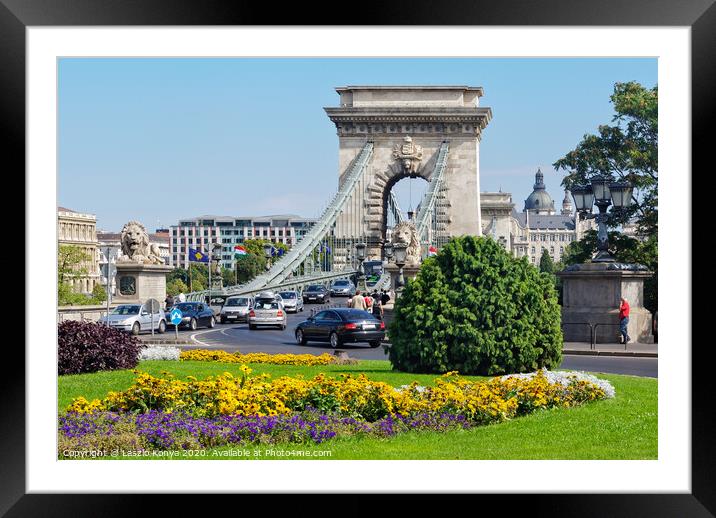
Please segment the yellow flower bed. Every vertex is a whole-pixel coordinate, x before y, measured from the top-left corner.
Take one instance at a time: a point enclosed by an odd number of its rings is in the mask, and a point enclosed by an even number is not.
[[[186,381],[176,380],[170,375],[160,378],[136,371],[138,375],[133,385],[123,392],[111,392],[102,400],[75,399],[67,410],[82,413],[108,410],[146,412],[152,410],[168,412],[185,410],[196,416],[230,415],[257,416],[277,415],[314,408],[325,413],[336,413],[373,421],[389,415],[413,415],[423,413],[444,413],[462,415],[475,423],[497,422],[541,408],[566,407],[605,397],[604,391],[594,383],[577,380],[566,385],[550,382],[541,371],[529,379],[511,378],[506,379],[496,378],[483,382],[464,380],[455,373],[449,373],[437,379],[434,387],[421,387],[415,382],[399,389],[384,382],[370,380],[363,374],[357,376],[345,375],[335,378],[320,374],[311,379],[285,376],[272,380],[268,374],[252,377],[250,368],[242,364],[240,377],[227,373],[201,380],[189,376]]]
[[[237,353],[231,353],[221,350],[208,350],[197,349],[184,351],[180,353],[179,359],[183,361],[201,361],[248,364],[249,363],[259,363],[283,365],[299,365],[304,366],[325,365],[337,363],[337,357],[325,353],[318,356],[307,354],[283,354],[249,353],[245,354]]]

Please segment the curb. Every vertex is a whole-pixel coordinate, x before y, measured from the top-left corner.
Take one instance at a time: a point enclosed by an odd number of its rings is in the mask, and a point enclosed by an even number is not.
[[[144,344],[153,345],[195,345],[195,342],[187,341],[165,340],[141,340]]]
[[[611,351],[589,350],[562,350],[563,355],[578,355],[601,356],[631,357],[639,357],[658,358],[658,353],[652,352],[628,351]]]
[[[563,355],[574,355],[597,356],[631,357],[637,357],[658,358],[658,353],[652,352],[630,351],[611,351],[589,350],[571,350],[565,349],[561,351]],[[390,348],[391,344],[389,342],[385,342],[381,345],[386,350]]]

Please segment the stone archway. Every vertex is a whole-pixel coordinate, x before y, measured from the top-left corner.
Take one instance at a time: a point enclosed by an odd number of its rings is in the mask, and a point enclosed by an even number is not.
[[[344,174],[367,140],[373,141],[373,155],[351,199],[345,206],[336,223],[335,233],[336,237],[365,236],[369,245],[369,253],[375,256],[384,238],[388,196],[392,187],[398,180],[410,176],[419,176],[430,182],[440,146],[446,140],[451,143],[443,179],[443,188],[448,198],[447,231],[449,235],[481,235],[479,169],[479,144],[482,132],[491,119],[491,109],[478,107],[478,99],[483,93],[482,88],[461,86],[350,86],[335,89],[340,95],[340,107],[325,108],[326,113],[336,126],[339,139],[339,186],[344,180]],[[406,137],[423,150],[421,156],[394,152],[404,145]],[[411,160],[406,170],[405,156]]]

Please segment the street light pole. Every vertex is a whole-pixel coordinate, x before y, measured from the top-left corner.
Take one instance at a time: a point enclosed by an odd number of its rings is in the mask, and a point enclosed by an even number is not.
[[[572,193],[578,214],[580,219],[595,219],[598,225],[597,242],[597,253],[591,262],[614,262],[615,258],[609,252],[608,234],[606,223],[614,216],[613,211],[627,208],[631,203],[633,186],[627,182],[611,182],[609,177],[601,176],[592,180],[591,185],[573,186]],[[597,206],[599,214],[591,214],[593,204]],[[612,213],[606,212],[610,205],[614,205]]]
[[[396,243],[394,246],[395,262],[399,269],[398,277],[395,283],[396,299],[399,298],[399,294],[402,293],[402,290],[405,284],[403,273],[403,268],[406,262],[407,254],[407,243]]]
[[[362,288],[364,291],[368,289],[365,284],[365,278],[363,270],[363,263],[365,259],[366,255],[365,254],[367,245],[362,241],[356,244],[356,257],[358,261],[358,278],[357,280],[359,284],[363,284]]]

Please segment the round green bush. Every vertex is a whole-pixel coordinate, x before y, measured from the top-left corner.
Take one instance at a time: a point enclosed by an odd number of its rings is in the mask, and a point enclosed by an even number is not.
[[[410,372],[442,373],[454,370],[464,374],[491,375],[531,371],[544,367],[550,368],[560,366],[562,349],[561,314],[553,282],[523,258],[514,258],[491,238],[464,236],[451,240],[438,255],[424,260],[416,277],[408,282],[401,297],[395,302],[394,317],[389,327],[390,342],[389,357],[394,369]]]

